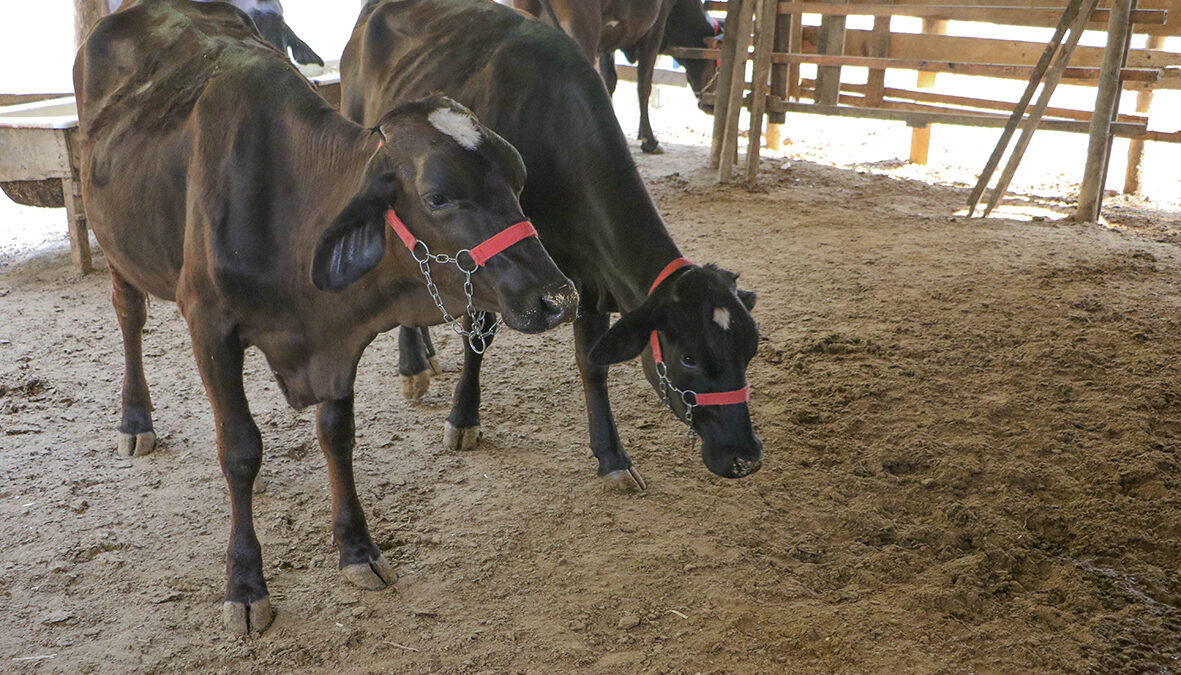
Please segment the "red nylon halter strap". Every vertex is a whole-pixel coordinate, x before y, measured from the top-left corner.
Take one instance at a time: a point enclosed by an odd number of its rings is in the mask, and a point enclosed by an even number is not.
[[[484,266],[487,261],[523,239],[537,236],[537,232],[531,222],[526,220],[517,223],[503,230],[468,250],[473,260],[477,266]],[[409,250],[413,251],[419,241],[409,230],[392,208],[385,212],[385,221]]]
[[[729,405],[743,403],[749,400],[750,385],[747,383],[742,389],[712,393],[698,393],[694,392],[695,406],[708,406]],[[650,288],[649,295],[669,276],[678,269],[693,264],[689,260],[683,257],[679,257],[670,262],[657,277]],[[650,336],[650,345],[654,361],[658,364],[663,364],[663,357],[657,331],[653,330]]]

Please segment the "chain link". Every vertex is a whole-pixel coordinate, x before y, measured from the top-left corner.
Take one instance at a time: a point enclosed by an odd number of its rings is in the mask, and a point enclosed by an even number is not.
[[[424,242],[419,241],[411,251],[412,257],[418,262],[420,270],[424,277],[428,291],[443,317],[457,335],[464,338],[474,353],[482,355],[487,348],[490,340],[503,324],[503,319],[499,316],[491,326],[486,325],[487,313],[477,312],[474,306],[474,289],[471,276],[480,268],[473,259],[469,270],[460,259],[465,253],[471,258],[471,252],[466,248],[452,256],[432,253]],[[467,302],[466,314],[471,324],[471,330],[465,329],[460,320],[450,314],[446,308],[438,288],[433,279],[430,268],[430,262],[441,264],[454,264],[465,277],[463,287]],[[420,258],[418,246],[422,247],[423,253]]]
[[[689,390],[683,390],[675,386],[667,376],[667,365],[662,362],[655,362],[655,368],[658,376],[659,386],[659,391],[662,401],[669,410],[676,416],[677,412],[673,407],[669,394],[670,391],[678,395],[685,409],[683,418],[688,427],[688,435],[691,440],[696,441],[698,435],[693,426],[693,409],[697,407],[696,398],[696,392]]]

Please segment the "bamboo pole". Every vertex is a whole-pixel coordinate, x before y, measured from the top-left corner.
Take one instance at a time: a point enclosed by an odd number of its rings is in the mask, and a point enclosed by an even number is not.
[[[1107,31],[1107,41],[1089,139],[1087,156],[1075,220],[1085,222],[1097,221],[1099,215],[1102,197],[1104,175],[1110,146],[1112,117],[1116,109],[1117,95],[1121,87],[1119,75],[1121,61],[1126,55],[1132,0],[1114,0]]]

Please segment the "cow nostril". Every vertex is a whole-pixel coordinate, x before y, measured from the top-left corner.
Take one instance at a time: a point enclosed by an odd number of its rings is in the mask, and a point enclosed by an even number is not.
[[[546,316],[552,319],[561,319],[576,308],[577,302],[577,294],[573,287],[568,284],[556,290],[543,294],[540,299],[543,310]]]
[[[737,478],[748,476],[758,471],[761,467],[761,460],[757,459],[752,460],[736,459],[731,469],[732,473],[732,477]]]

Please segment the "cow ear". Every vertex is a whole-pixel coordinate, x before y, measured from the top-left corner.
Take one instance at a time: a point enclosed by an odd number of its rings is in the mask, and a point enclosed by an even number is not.
[[[366,181],[366,186],[349,203],[321,238],[315,250],[312,265],[312,280],[317,289],[324,291],[338,292],[355,282],[379,263],[385,252],[385,212],[392,207],[395,194],[388,181]]]
[[[639,355],[648,343],[651,333],[655,328],[655,322],[650,311],[642,306],[636,310],[621,317],[596,343],[589,354],[589,359],[594,365],[604,366],[629,360]]]
[[[748,311],[753,311],[757,298],[757,294],[754,292],[737,289],[736,293],[741,303],[745,306]]]
[[[308,45],[298,37],[290,27],[284,22],[283,26],[285,41],[291,51],[291,55],[297,63],[304,65],[314,64],[320,66],[324,65],[322,58]]]

